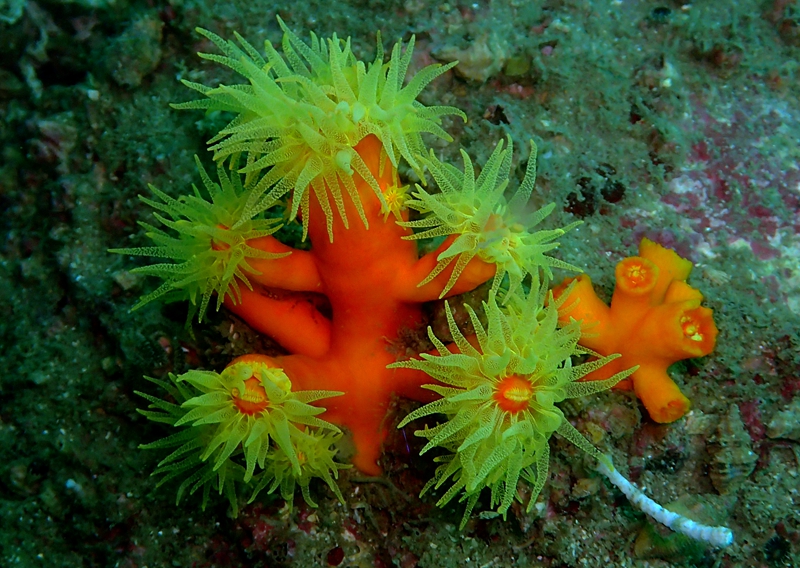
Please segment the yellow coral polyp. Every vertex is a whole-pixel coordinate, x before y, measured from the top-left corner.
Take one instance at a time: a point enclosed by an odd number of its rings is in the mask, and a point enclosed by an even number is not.
[[[409,185],[402,186],[398,184],[393,184],[386,187],[383,192],[385,203],[382,210],[385,222],[391,213],[399,221],[404,221],[403,212],[407,209],[406,204],[409,198]]]
[[[531,293],[525,294],[518,290],[508,296],[504,305],[498,305],[494,292],[483,306],[489,326],[484,326],[470,307],[465,306],[476,335],[468,339],[460,332],[447,303],[446,314],[454,345],[447,347],[429,330],[429,336],[439,355],[421,354],[422,359],[395,363],[389,367],[419,369],[442,383],[423,386],[442,397],[408,414],[398,427],[425,416],[441,413],[448,419],[434,427],[414,432],[428,440],[421,454],[439,445],[452,453],[435,459],[443,464],[422,492],[453,483],[436,504],[443,505],[459,494],[467,504],[461,524],[463,528],[484,487],[491,488],[491,505],[504,515],[517,497],[517,484],[521,478],[533,485],[527,509],[531,509],[547,478],[549,455],[549,438],[556,432],[589,454],[603,460],[599,451],[568,422],[556,404],[568,399],[596,393],[609,388],[628,375],[629,371],[616,372],[602,382],[579,382],[581,378],[615,360],[615,355],[573,365],[571,357],[590,353],[577,345],[581,327],[574,321],[562,327],[558,323],[558,309],[562,302],[551,299],[545,306],[546,287],[540,287],[538,278],[533,277]]]
[[[698,307],[686,311],[680,316],[679,322],[685,338],[687,340],[685,348],[688,352],[693,352],[695,357],[699,357],[709,353],[713,349],[717,333],[717,329],[714,323],[712,310],[704,307]]]
[[[193,185],[193,194],[174,199],[151,185],[150,189],[159,200],[153,200],[139,195],[140,199],[158,211],[154,216],[170,232],[140,221],[155,246],[113,249],[109,252],[167,259],[173,261],[135,268],[131,272],[161,277],[165,280],[157,289],[141,298],[133,310],[162,297],[169,300],[188,299],[196,307],[199,321],[203,318],[213,295],[217,296],[216,307],[217,311],[226,298],[235,304],[241,300],[241,284],[252,290],[251,278],[261,273],[251,264],[260,260],[272,260],[288,256],[289,252],[269,252],[252,247],[251,243],[274,233],[280,228],[279,219],[266,219],[250,206],[253,184],[243,184],[238,173],[229,174],[220,166],[216,167],[219,183],[213,181],[195,156],[196,165],[209,198],[204,197],[197,187]]]
[[[335,451],[331,446],[341,434],[335,425],[316,417],[326,410],[308,403],[343,393],[330,391],[293,391],[290,380],[271,358],[258,355],[248,355],[236,359],[221,373],[206,371],[190,371],[178,377],[171,375],[172,384],[154,380],[166,389],[180,404],[173,404],[143,393],[138,393],[151,402],[151,407],[164,411],[140,410],[142,414],[154,420],[185,428],[177,433],[142,447],[147,448],[179,447],[160,463],[153,475],[165,475],[161,483],[185,473],[191,473],[178,489],[177,501],[187,489],[191,493],[202,487],[205,501],[212,486],[228,493],[232,506],[237,509],[234,485],[241,482],[247,484],[256,477],[259,491],[277,479],[276,486],[292,487],[283,497],[290,499],[296,482],[300,483],[307,501],[312,502],[308,493],[308,482],[314,477],[322,477],[330,486],[341,465],[331,461]],[[311,453],[321,458],[311,465],[307,457]],[[333,490],[341,500],[339,489]]]
[[[698,342],[703,340],[703,335],[699,333],[699,325],[694,319],[689,316],[683,316],[680,320],[681,325],[685,336],[690,339]]]
[[[368,65],[356,59],[351,50],[350,39],[342,40],[336,36],[322,41],[312,32],[310,44],[305,43],[278,18],[284,33],[281,54],[267,41],[263,55],[237,33],[235,43],[206,30],[198,29],[199,33],[214,43],[224,55],[200,53],[201,57],[228,67],[246,79],[248,83],[231,86],[221,85],[214,88],[183,80],[184,84],[207,98],[174,105],[178,109],[220,110],[235,113],[235,118],[208,143],[218,162],[244,154],[246,162],[239,172],[258,182],[256,194],[250,204],[254,212],[266,209],[286,194],[291,192],[290,220],[301,214],[305,237],[308,225],[312,193],[326,217],[329,239],[333,239],[334,207],[347,228],[345,196],[349,197],[365,227],[368,223],[353,176],[360,176],[372,189],[377,198],[385,205],[383,194],[375,177],[354,147],[368,135],[378,136],[388,160],[396,167],[401,156],[422,178],[423,172],[419,157],[428,151],[420,136],[427,132],[447,141],[453,140],[441,127],[442,116],[454,115],[466,120],[466,115],[455,107],[423,105],[415,99],[429,83],[456,64],[427,66],[404,83],[414,47],[413,37],[403,51],[401,43],[396,43],[386,64],[379,35],[376,59]]]
[[[439,186],[441,193],[430,193],[418,185],[417,190],[407,205],[425,215],[422,219],[399,223],[405,227],[423,230],[403,238],[420,239],[454,235],[452,243],[438,255],[435,267],[418,285],[424,286],[453,264],[451,275],[440,296],[444,297],[452,288],[470,261],[475,257],[496,267],[492,290],[498,291],[505,275],[509,276],[508,293],[515,291],[529,274],[539,277],[540,270],[551,280],[553,267],[581,272],[579,268],[545,254],[560,246],[554,240],[581,223],[576,222],[562,228],[547,230],[533,230],[554,210],[555,204],[549,204],[528,215],[523,213],[535,183],[537,148],[533,140],[524,179],[509,201],[505,199],[504,192],[508,185],[513,151],[512,139],[508,136],[506,149],[501,139],[476,178],[473,162],[467,153],[462,149],[463,171],[440,161],[431,152],[425,163]]]

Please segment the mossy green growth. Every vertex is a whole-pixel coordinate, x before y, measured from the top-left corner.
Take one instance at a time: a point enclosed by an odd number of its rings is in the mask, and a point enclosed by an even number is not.
[[[266,218],[253,207],[253,185],[243,185],[239,174],[233,173],[229,176],[221,165],[217,169],[219,183],[212,181],[197,157],[198,170],[210,200],[193,184],[194,195],[183,195],[176,200],[151,185],[149,187],[159,201],[140,196],[141,200],[162,213],[153,214],[172,234],[144,222],[139,223],[156,246],[110,249],[114,253],[170,259],[176,262],[158,263],[134,269],[130,272],[160,277],[165,281],[152,292],[142,297],[133,307],[133,310],[163,296],[167,301],[180,301],[188,299],[198,312],[199,321],[204,317],[212,295],[217,294],[217,311],[221,306],[226,296],[235,303],[240,301],[239,283],[253,289],[246,274],[260,274],[248,263],[248,259],[273,259],[283,257],[290,253],[271,253],[249,246],[247,241],[271,235],[280,228],[280,219]]]
[[[533,141],[524,179],[510,200],[505,200],[504,193],[509,183],[509,174],[513,151],[513,142],[508,136],[508,146],[504,150],[502,139],[497,145],[476,179],[473,163],[467,153],[462,149],[463,171],[447,163],[439,161],[432,152],[425,163],[438,185],[441,193],[430,193],[418,185],[413,199],[405,201],[407,206],[424,214],[422,219],[400,223],[406,227],[423,230],[404,238],[419,239],[452,235],[458,235],[450,246],[439,255],[437,265],[419,285],[427,284],[455,261],[451,276],[440,297],[446,295],[470,261],[477,256],[484,261],[498,265],[491,290],[498,291],[505,275],[509,276],[508,292],[514,292],[529,273],[537,275],[541,271],[552,280],[552,266],[581,272],[579,268],[545,254],[560,246],[554,240],[579,224],[580,220],[558,229],[533,231],[535,227],[553,211],[555,204],[550,204],[533,212],[526,212],[526,207],[535,183],[537,150]]]
[[[136,392],[151,403],[148,409],[139,409],[140,413],[151,419],[184,429],[140,448],[146,449],[177,448],[160,462],[153,475],[163,475],[157,486],[178,477],[187,476],[177,490],[176,503],[188,491],[190,495],[202,488],[204,509],[212,489],[226,494],[236,515],[240,485],[253,491],[250,501],[271,482],[270,493],[280,486],[282,497],[292,503],[295,486],[299,484],[306,502],[316,507],[307,486],[314,477],[322,478],[342,502],[342,496],[334,481],[339,469],[350,467],[333,461],[336,451],[333,446],[342,434],[336,426],[316,417],[326,409],[308,403],[343,394],[335,391],[291,391],[291,381],[282,370],[258,361],[239,361],[219,373],[208,371],[190,371],[180,376],[170,375],[170,382],[147,378],[166,390],[177,403],[166,401],[145,393]]]
[[[491,506],[504,516],[517,494],[517,485],[521,477],[532,485],[528,511],[533,506],[546,480],[549,460],[549,439],[555,431],[597,459],[604,459],[598,450],[569,423],[556,405],[566,399],[589,395],[608,389],[630,374],[632,370],[619,373],[604,381],[577,382],[583,377],[618,356],[601,357],[579,346],[580,324],[576,320],[560,328],[558,321],[559,302],[534,277],[532,290],[526,295],[520,290],[508,295],[504,306],[499,306],[494,292],[483,306],[488,323],[485,328],[469,305],[465,306],[475,331],[474,337],[466,338],[458,328],[448,304],[446,310],[449,329],[457,349],[452,351],[429,330],[429,336],[439,355],[421,354],[422,359],[400,362],[390,366],[422,370],[441,383],[424,386],[442,397],[412,412],[400,423],[399,428],[416,419],[442,413],[447,419],[433,428],[416,431],[415,435],[429,439],[421,454],[439,446],[449,452],[435,459],[442,463],[421,493],[440,488],[449,481],[451,485],[437,503],[441,507],[459,494],[467,504],[461,524],[463,529],[483,489],[491,489]],[[572,357],[589,354],[598,358],[585,363],[573,364]]]
[[[246,155],[246,164],[240,171],[252,179],[267,170],[257,183],[258,192],[266,192],[261,208],[291,191],[290,220],[301,210],[305,237],[312,191],[326,215],[329,236],[332,241],[333,210],[328,195],[329,190],[340,216],[347,227],[343,194],[349,194],[363,222],[367,223],[353,178],[354,172],[368,182],[385,207],[381,187],[353,147],[370,133],[380,138],[388,158],[396,167],[401,156],[422,176],[422,166],[417,156],[427,152],[421,133],[430,133],[448,141],[453,140],[441,127],[441,118],[449,114],[467,118],[459,109],[447,106],[424,106],[415,99],[427,84],[456,64],[427,66],[403,85],[411,59],[414,42],[413,37],[404,52],[399,42],[393,47],[389,61],[385,63],[379,35],[376,59],[368,66],[356,59],[348,41],[336,37],[321,41],[313,32],[309,44],[305,43],[278,18],[283,31],[282,56],[268,40],[264,46],[264,57],[242,37],[236,34],[238,45],[206,30],[196,30],[216,45],[224,55],[200,53],[201,57],[227,66],[248,80],[250,84],[222,85],[214,88],[183,80],[186,86],[203,94],[208,98],[173,105],[174,108],[228,111],[236,115],[232,122],[208,142],[216,160],[222,161],[231,156]]]

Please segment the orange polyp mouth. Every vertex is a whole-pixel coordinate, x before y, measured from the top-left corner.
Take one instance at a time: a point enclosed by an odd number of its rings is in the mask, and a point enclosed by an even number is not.
[[[685,343],[684,344],[693,356],[705,355],[711,352],[714,346],[717,333],[717,330],[711,317],[711,312],[707,308],[699,307],[682,313],[678,320]]]
[[[692,341],[701,342],[705,339],[701,329],[701,324],[695,318],[687,314],[680,317],[680,322],[684,336]]]
[[[529,381],[515,375],[511,375],[503,379],[498,383],[497,388],[493,396],[500,409],[507,412],[514,413],[527,409],[533,394],[533,390]]]
[[[241,413],[248,415],[253,415],[264,411],[269,405],[269,400],[263,387],[259,379],[253,376],[244,381],[245,387],[245,392],[241,395],[236,387],[232,391],[234,403]]]
[[[629,257],[618,263],[616,270],[616,278],[618,286],[620,286],[627,292],[635,294],[642,294],[650,291],[654,286],[658,276],[658,268],[655,264],[648,260],[640,257]]]
[[[659,423],[671,423],[684,416],[688,412],[690,405],[687,399],[683,398],[669,401],[665,407],[653,411],[654,413],[653,419]]]

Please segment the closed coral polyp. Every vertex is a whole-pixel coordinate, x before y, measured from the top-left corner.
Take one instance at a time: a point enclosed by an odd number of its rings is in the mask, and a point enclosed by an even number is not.
[[[617,266],[616,271],[616,275],[617,287],[623,289],[626,293],[637,295],[645,294],[652,290],[658,277],[658,268],[655,264],[648,260],[640,257],[629,257],[620,262]]]

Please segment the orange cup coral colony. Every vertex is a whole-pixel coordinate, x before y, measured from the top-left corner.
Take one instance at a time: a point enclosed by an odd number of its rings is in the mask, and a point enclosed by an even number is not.
[[[669,381],[657,375],[673,354],[706,354],[713,341],[707,312],[699,307],[700,295],[681,282],[687,274],[646,259],[623,268],[625,291],[618,289],[610,314],[592,312],[604,342],[591,342],[576,317],[587,315],[593,298],[578,281],[555,299],[548,289],[553,268],[578,269],[549,255],[567,228],[534,230],[554,208],[553,203],[533,212],[527,204],[535,181],[536,147],[532,144],[525,177],[509,199],[505,197],[512,161],[512,141],[500,142],[479,170],[462,149],[463,168],[441,162],[424,144],[422,133],[452,141],[441,125],[445,116],[466,117],[458,108],[423,105],[415,99],[426,85],[456,64],[428,66],[406,81],[414,41],[394,46],[386,63],[380,41],[371,65],[355,59],[348,39],[302,41],[279,20],[284,32],[281,54],[267,41],[262,54],[237,34],[235,43],[204,30],[197,30],[223,53],[199,55],[228,67],[246,79],[245,84],[209,86],[183,81],[205,98],[173,107],[228,113],[233,120],[210,140],[218,182],[196,161],[207,196],[199,189],[175,199],[151,186],[155,199],[145,198],[163,228],[141,223],[154,245],[114,252],[167,259],[135,270],[164,280],[135,307],[156,299],[187,300],[201,320],[213,299],[285,348],[287,355],[253,354],[233,360],[222,372],[195,370],[154,382],[168,392],[167,400],[140,392],[151,404],[142,414],[177,430],[145,448],[175,448],[156,468],[162,483],[182,477],[176,498],[203,488],[204,506],[212,490],[226,494],[235,513],[242,490],[249,490],[251,502],[265,488],[291,501],[297,487],[311,505],[310,481],[319,477],[343,501],[336,479],[344,464],[336,461],[337,443],[346,430],[355,447],[354,467],[377,476],[388,403],[395,394],[425,403],[399,425],[430,414],[440,417],[439,425],[415,433],[429,440],[422,453],[440,446],[442,464],[425,490],[451,483],[439,504],[458,496],[468,503],[462,526],[484,488],[491,488],[491,506],[506,514],[523,479],[533,485],[528,509],[534,504],[547,476],[550,435],[557,432],[602,462],[605,474],[622,488],[612,464],[566,420],[556,403],[608,389],[630,375],[629,366],[640,365],[633,384],[646,404],[663,399],[651,394]],[[418,354],[407,339],[424,327],[423,303],[467,292],[492,280],[481,318],[469,308],[472,332],[465,336],[445,305],[452,344],[445,344],[428,329],[434,352]],[[281,222],[300,222],[311,249],[293,248],[276,237]],[[424,183],[429,172],[439,191],[403,186],[396,170],[404,161]],[[707,528],[682,518],[662,521],[687,533]],[[636,347],[635,324],[660,351]],[[680,325],[675,340],[660,323],[670,317]],[[624,305],[615,299],[624,292],[633,298]],[[681,341],[689,341],[694,351],[681,350]],[[594,356],[587,362],[572,361],[580,355]]]
[[[674,422],[689,411],[690,403],[667,373],[668,366],[680,360],[708,355],[713,350],[718,332],[710,309],[701,306],[702,293],[685,283],[693,265],[675,253],[647,239],[640,242],[639,256],[625,258],[616,266],[616,285],[609,307],[595,295],[589,276],[582,274],[566,281],[552,291],[558,299],[566,289],[570,289],[560,309],[560,320],[565,323],[574,318],[582,322],[581,345],[605,355],[619,353],[620,357],[602,368],[586,376],[583,380],[603,380],[623,369],[637,367],[632,375],[618,384],[617,388],[633,389],[653,420],[662,423]]]

